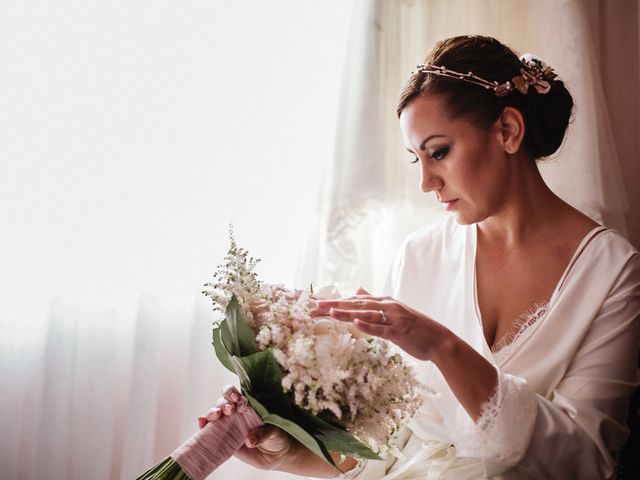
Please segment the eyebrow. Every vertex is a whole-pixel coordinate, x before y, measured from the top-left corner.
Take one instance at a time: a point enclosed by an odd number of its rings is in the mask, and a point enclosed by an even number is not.
[[[423,140],[419,146],[419,151],[424,151],[426,143],[432,139],[434,138],[445,137],[445,135],[441,134],[434,134],[427,137]],[[414,153],[414,152],[407,147],[407,151],[410,153]]]

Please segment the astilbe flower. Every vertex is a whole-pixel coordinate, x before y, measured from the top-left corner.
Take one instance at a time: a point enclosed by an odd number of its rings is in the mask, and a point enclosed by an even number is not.
[[[253,326],[253,317],[250,306],[259,296],[262,284],[254,271],[257,264],[260,260],[249,256],[247,250],[240,247],[236,244],[231,225],[229,228],[230,246],[222,264],[218,266],[214,275],[214,281],[203,285],[209,287],[213,290],[203,290],[202,293],[210,298],[214,306],[214,311],[220,312],[220,320],[224,319],[225,310],[232,296],[236,296],[244,316],[248,323]]]
[[[271,349],[273,355],[283,369],[282,387],[292,398],[296,405],[330,421],[341,424],[359,440],[376,452],[395,451],[394,440],[399,429],[421,406],[420,386],[411,367],[407,366],[398,354],[392,354],[386,340],[364,336],[353,324],[340,322],[328,317],[311,317],[310,312],[319,298],[339,298],[339,293],[333,288],[322,289],[314,294],[301,290],[288,290],[283,285],[262,284],[253,270],[259,261],[249,257],[247,251],[238,247],[232,237],[230,250],[215,276],[217,282],[206,284],[215,290],[203,293],[211,297],[218,311],[223,312],[232,294],[237,297],[245,317],[256,333],[256,343],[259,350]]]
[[[314,295],[305,291],[289,291],[280,286],[262,285],[262,298],[251,307],[258,332],[256,338],[259,350],[271,349],[274,356],[284,370],[283,389],[292,395],[295,404],[304,409],[345,426],[354,436],[374,450],[380,452],[394,449],[393,441],[398,430],[420,407],[422,400],[413,370],[405,364],[399,354],[391,354],[388,341],[376,338],[366,337],[352,324],[340,322],[328,317],[310,317],[309,310],[315,306],[315,300],[337,295],[335,291],[321,291]]]

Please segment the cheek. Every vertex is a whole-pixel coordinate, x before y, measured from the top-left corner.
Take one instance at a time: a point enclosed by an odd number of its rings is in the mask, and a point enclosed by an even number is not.
[[[491,206],[498,201],[504,186],[504,164],[498,155],[479,144],[477,148],[467,151],[464,157],[464,161],[459,163],[456,173],[456,183],[458,188],[462,189],[461,193],[467,197],[475,206],[475,208],[484,211],[487,209],[491,210]]]

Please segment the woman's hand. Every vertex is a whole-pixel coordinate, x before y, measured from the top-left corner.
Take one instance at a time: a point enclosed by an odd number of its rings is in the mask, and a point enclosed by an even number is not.
[[[459,401],[474,420],[479,418],[484,404],[495,391],[497,384],[497,375],[495,367],[468,344],[445,327],[427,316],[389,297],[374,297],[363,289],[358,289],[356,296],[344,299],[318,301],[316,310],[311,313],[315,316],[328,315],[337,320],[351,322],[366,334],[387,338],[418,360],[431,360],[436,364]]]
[[[239,459],[257,468],[265,470],[279,470],[299,475],[323,477],[325,478],[334,477],[339,473],[335,468],[322,460],[281,429],[272,425],[264,425],[249,432],[244,444],[235,454]],[[236,414],[236,404],[241,397],[240,392],[233,386],[229,385],[223,389],[223,397],[218,400],[215,407],[210,410],[207,415],[198,418],[199,427],[203,428],[208,422],[214,422],[225,416]],[[343,470],[349,470],[355,466],[356,460],[348,459],[340,465]],[[334,459],[337,463],[340,455],[334,455]]]
[[[312,312],[312,316],[329,315],[336,320],[351,322],[366,334],[386,338],[414,357],[421,360],[436,360],[444,346],[454,337],[448,329],[427,316],[389,297],[377,297],[371,295],[360,287],[355,296],[343,299],[327,300],[321,300],[317,302],[317,308]]]
[[[296,449],[296,441],[281,429],[271,425],[264,425],[249,432],[243,446],[235,454],[239,459],[257,468],[267,470],[280,470],[283,462],[287,456],[291,456]],[[236,411],[236,403],[241,397],[240,392],[233,386],[229,385],[223,389],[223,397],[216,402],[216,406],[209,411],[206,416],[198,418],[199,427],[203,428],[208,422],[214,422],[225,416],[233,415]]]

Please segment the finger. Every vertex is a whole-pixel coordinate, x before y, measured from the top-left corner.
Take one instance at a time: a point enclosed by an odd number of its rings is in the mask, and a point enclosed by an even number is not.
[[[249,448],[256,448],[272,440],[276,440],[285,441],[284,434],[279,428],[272,425],[263,425],[263,426],[253,429],[247,436],[245,443]],[[277,446],[272,443],[270,447]]]
[[[207,417],[199,416],[197,422],[198,420],[198,425],[199,429],[202,429],[208,422],[206,418]]]
[[[255,448],[257,445],[257,436],[254,434],[249,433],[246,438],[245,441],[245,445],[249,448]]]
[[[380,310],[390,305],[385,302],[383,297],[356,297],[348,299],[324,300],[318,302],[318,308],[323,314],[328,315],[331,308],[335,308],[347,310]]]
[[[363,288],[361,287],[359,287],[356,292],[357,295],[371,295],[370,293]]]
[[[219,397],[221,398],[218,398],[215,404],[215,407],[221,408],[228,403],[229,403],[229,401],[223,397]]]
[[[214,407],[208,411],[205,417],[207,421],[215,421],[221,418],[223,414],[222,409],[217,407]]]
[[[359,319],[355,319],[353,323],[360,330],[365,333],[369,335],[376,336],[384,338],[388,338],[390,335],[389,326],[387,325],[370,323]]]
[[[222,411],[225,416],[229,416],[234,414],[236,410],[236,405],[233,403],[227,403],[222,407]]]
[[[334,308],[330,310],[331,317],[337,320],[344,321],[348,321],[352,322],[357,319],[371,323],[383,325],[390,323],[389,319],[382,310],[346,310]]]
[[[237,388],[233,385],[226,385],[223,389],[223,397],[228,401],[233,403],[237,402],[240,398],[241,395]]]
[[[250,448],[254,448],[263,443],[269,437],[272,432],[273,428],[271,425],[262,425],[262,426],[255,428],[248,433],[245,441],[245,445]]]

